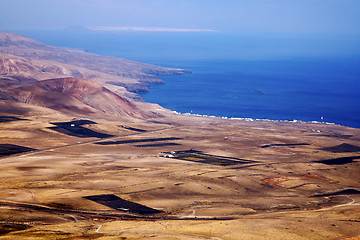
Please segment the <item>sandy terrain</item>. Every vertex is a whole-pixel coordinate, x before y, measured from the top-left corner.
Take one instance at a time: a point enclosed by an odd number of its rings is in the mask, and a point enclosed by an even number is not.
[[[337,239],[354,238],[360,235],[359,152],[331,148],[345,143],[353,147],[360,146],[360,130],[341,126],[321,124],[230,120],[224,119],[177,115],[166,112],[165,117],[145,120],[109,116],[100,118],[76,117],[39,107],[17,104],[14,109],[27,108],[26,114],[5,114],[27,120],[0,121],[0,143],[3,148],[9,144],[32,148],[37,150],[1,156],[0,183],[0,239],[252,239]],[[67,122],[84,119],[98,123],[81,126],[97,132],[116,135],[110,138],[78,137],[50,129],[54,122]],[[140,214],[121,207],[117,209],[83,198],[106,194],[162,211],[157,214]],[[168,153],[193,149],[202,152],[180,159]],[[333,165],[328,165],[317,161],[334,159],[352,157],[349,163]],[[222,165],[220,159],[234,160],[236,164]]]

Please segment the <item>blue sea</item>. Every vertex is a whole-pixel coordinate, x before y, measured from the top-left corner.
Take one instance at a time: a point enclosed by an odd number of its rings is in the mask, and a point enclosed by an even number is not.
[[[190,69],[194,72],[186,75],[161,77],[165,84],[151,86],[149,92],[140,94],[145,101],[157,103],[164,107],[178,112],[227,117],[279,120],[317,121],[334,123],[352,127],[360,128],[360,38],[348,36],[315,36],[280,34],[259,34],[251,33],[245,34],[226,32],[134,32],[108,33],[56,31],[18,31],[16,32],[54,46],[78,48],[98,54],[119,57],[163,66]]]

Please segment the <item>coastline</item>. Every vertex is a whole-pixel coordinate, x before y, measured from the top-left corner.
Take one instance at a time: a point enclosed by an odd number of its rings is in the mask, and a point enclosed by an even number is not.
[[[60,31],[50,33],[40,32],[32,34],[39,39],[45,40],[58,46],[69,46],[73,48],[85,49],[89,52],[114,59],[123,57],[155,66],[169,66],[175,69],[183,68],[192,70],[193,74],[185,74],[178,78],[176,74],[184,74],[184,70],[179,72],[168,72],[152,70],[127,74],[119,72],[120,76],[116,76],[118,69],[106,69],[98,79],[90,79],[100,82],[116,93],[134,100],[140,101],[139,95],[147,102],[157,103],[169,109],[184,113],[192,111],[199,114],[240,118],[269,119],[273,120],[284,119],[299,119],[306,122],[317,121],[322,122],[319,116],[324,116],[326,122],[334,123],[346,126],[360,128],[359,122],[356,116],[360,114],[355,106],[360,104],[358,94],[352,89],[356,89],[360,86],[350,78],[358,77],[359,71],[355,69],[358,59],[338,58],[323,58],[299,57],[300,65],[296,58],[276,58],[268,60],[264,58],[242,59],[231,54],[231,60],[227,60],[220,50],[224,50],[221,46],[210,55],[207,50],[211,43],[215,43],[223,36],[220,32],[210,36],[206,33],[188,33],[189,40],[193,40],[197,37],[204,38],[214,38],[205,46],[197,46],[196,42],[180,44],[179,40],[170,33],[147,35],[147,38],[143,38],[143,33],[117,35],[109,34],[96,34]],[[240,89],[240,93],[227,96],[226,103],[220,105],[213,101],[209,105],[218,110],[223,106],[224,113],[217,111],[200,111],[191,107],[185,108],[179,108],[166,105],[159,101],[148,100],[141,94],[150,91],[150,96],[159,88],[165,89],[156,98],[172,95],[170,99],[164,99],[165,102],[176,101],[181,104],[183,100],[187,100],[188,96],[183,95],[185,91],[202,91],[201,87],[195,90],[198,79],[208,73],[214,75],[214,77],[209,76],[209,81],[201,80],[198,85],[208,88],[221,89],[226,92],[226,87],[237,81],[243,81],[243,86],[249,86],[248,88],[236,85],[229,90]],[[266,79],[267,74],[273,77],[279,72],[287,74],[276,76],[285,79],[283,83],[276,80],[272,78]],[[180,77],[187,80],[180,83],[188,87],[174,86],[169,88],[172,82],[179,81]],[[222,86],[210,85],[218,79],[230,79]],[[276,85],[281,86],[285,84],[288,88],[281,92],[275,89]],[[178,44],[175,48],[164,43],[168,40]],[[286,97],[278,100],[272,97],[276,94]],[[159,44],[152,48],[148,49],[149,44]],[[215,95],[210,92],[204,99]],[[298,85],[291,88],[290,81]],[[234,71],[238,76],[228,75]],[[90,72],[83,77],[95,75]],[[210,57],[219,56],[218,61]],[[138,38],[137,45],[131,44]],[[232,106],[235,102],[243,105]],[[274,87],[267,88],[270,82]],[[291,107],[288,102],[296,103]],[[88,43],[84,43],[83,38],[87,39]],[[346,89],[339,93],[339,88]],[[101,45],[105,41],[109,45]],[[340,84],[331,84],[338,81]],[[318,72],[319,69],[327,70]],[[247,40],[252,39],[248,35]],[[76,36],[74,40],[71,36]],[[171,78],[166,78],[171,74]]]
[[[359,101],[358,94],[354,90],[358,84],[354,79],[357,75],[353,72],[346,76],[343,72],[351,66],[347,67],[340,71],[335,70],[325,73],[323,69],[317,70],[321,65],[325,65],[324,70],[329,67],[336,68],[337,61],[333,60],[329,63],[324,63],[320,60],[316,61],[300,73],[290,71],[304,66],[307,61],[293,62],[287,66],[281,66],[287,61],[282,61],[274,63],[270,61],[268,72],[257,71],[256,67],[266,67],[267,61],[258,63],[248,63],[228,61],[220,61],[219,64],[199,61],[186,63],[186,60],[172,62],[170,66],[179,66],[193,69],[193,74],[189,75],[165,77],[161,79],[166,83],[158,86],[151,86],[149,93],[139,94],[145,101],[159,104],[164,107],[177,112],[204,115],[232,118],[244,118],[278,120],[295,120],[307,122],[320,122],[333,123],[345,126],[360,128],[358,117],[359,110],[355,106]],[[340,78],[347,83],[347,87],[343,87],[341,91],[336,91],[342,86]],[[279,75],[274,72],[287,70]],[[346,61],[343,65],[349,63]]]
[[[229,117],[220,116],[208,115],[204,115],[192,113],[178,113],[180,112],[169,110],[175,114],[190,116],[204,117],[213,118],[218,118],[230,120],[236,120],[252,122],[254,121],[267,122],[276,122],[295,123],[305,123],[319,124],[332,125],[339,126],[348,127],[350,126],[346,126],[339,124],[328,122],[313,121],[309,121],[295,120],[297,119],[291,120],[283,120],[263,119],[249,118]],[[355,128],[357,127],[349,127],[351,128]]]

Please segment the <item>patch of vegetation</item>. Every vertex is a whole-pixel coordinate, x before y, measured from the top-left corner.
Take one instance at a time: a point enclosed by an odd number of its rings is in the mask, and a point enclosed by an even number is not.
[[[26,120],[28,119],[24,119],[12,116],[0,116],[0,123],[3,122],[18,121],[22,120]]]
[[[52,124],[56,126],[57,127],[48,127],[48,128],[61,133],[72,136],[83,138],[93,137],[98,138],[106,138],[113,137],[116,135],[113,135],[97,132],[87,128],[83,127],[82,126],[82,125],[89,124],[96,124],[98,123],[88,120],[74,120],[76,121],[51,123]]]
[[[360,191],[355,189],[346,189],[344,190],[336,191],[331,193],[321,194],[316,194],[311,197],[324,197],[340,195],[359,195],[360,193]]]
[[[134,146],[139,147],[160,147],[167,146],[171,146],[182,145],[180,144],[171,142],[169,143],[164,143],[152,144],[136,145]]]
[[[354,162],[354,160],[360,159],[360,156],[354,156],[350,157],[346,157],[336,158],[324,160],[314,161],[315,162],[324,164],[329,165],[341,165],[350,163]]]
[[[37,150],[35,149],[26,147],[17,145],[9,144],[0,144],[0,157],[5,156],[13,155],[15,154],[27,152]]]
[[[302,146],[309,145],[311,144],[303,143],[297,143],[293,144],[271,144],[260,146],[260,148],[267,148],[277,146]]]
[[[165,155],[162,155],[162,157],[173,158],[188,161],[196,162],[214,165],[221,166],[244,164],[254,163],[256,161],[242,159],[238,158],[227,157],[214,155],[206,154],[201,151],[199,151],[191,149],[191,150],[180,151],[170,152],[164,152]]]
[[[345,143],[342,143],[342,144],[331,147],[323,148],[319,149],[322,150],[335,153],[339,153],[354,152],[358,152],[360,151],[360,147],[358,146],[353,145]]]
[[[2,223],[4,224],[0,224],[0,236],[12,232],[16,231],[20,231],[25,230],[29,228],[30,227],[24,224],[12,223]]]
[[[140,214],[145,215],[153,214],[162,213],[162,211],[151,208],[148,207],[137,203],[132,202],[122,199],[115,195],[111,194],[103,194],[105,195],[100,195],[88,196],[84,197],[84,198],[117,210]]]

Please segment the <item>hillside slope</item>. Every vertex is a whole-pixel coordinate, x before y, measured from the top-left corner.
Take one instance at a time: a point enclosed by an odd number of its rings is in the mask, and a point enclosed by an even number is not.
[[[78,78],[61,78],[39,81],[14,87],[4,88],[0,92],[0,99],[3,101],[27,103],[30,104],[49,108],[67,113],[78,114],[94,114],[99,112],[113,115],[117,115],[137,117],[144,117],[152,115],[151,113],[146,113],[129,100],[114,93],[102,86],[90,80]]]
[[[69,76],[76,77],[85,77],[101,84],[107,84],[124,87],[131,91],[146,91],[149,84],[163,82],[156,76],[161,75],[169,75],[189,73],[192,71],[187,70],[162,67],[143,63],[136,62],[120,58],[101,56],[76,49],[60,48],[53,47],[37,41],[22,36],[17,34],[0,31],[0,53],[10,55],[17,56],[32,62],[34,64],[39,65],[44,73],[50,73],[57,74],[61,77]],[[10,63],[8,70],[12,72],[16,72],[16,68],[12,68]],[[54,64],[48,64],[50,60]],[[70,64],[71,69],[68,69]]]

